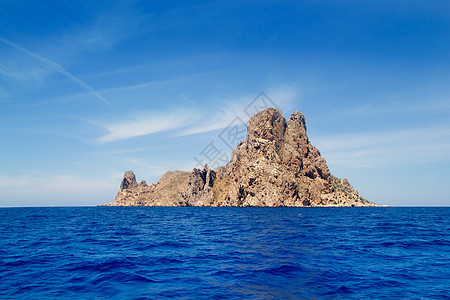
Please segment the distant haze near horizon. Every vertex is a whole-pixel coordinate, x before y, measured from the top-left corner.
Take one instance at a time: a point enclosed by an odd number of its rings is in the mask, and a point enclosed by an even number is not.
[[[133,170],[138,180],[154,183],[168,170],[190,170],[202,163],[222,165],[225,160],[209,160],[205,155],[213,144],[223,158],[229,158],[232,149],[245,134],[245,123],[257,107],[276,106],[287,119],[295,109],[305,114],[310,142],[320,150],[333,174],[348,179],[364,198],[382,205],[407,206],[449,206],[450,201],[447,191],[450,163],[450,3],[446,1],[376,1],[370,2],[353,0],[340,3],[333,1],[266,1],[214,2],[204,1],[167,3],[128,1],[0,1],[0,206],[96,205],[112,201],[117,193],[124,171]],[[239,139],[229,142],[226,130],[230,124],[239,124]]]

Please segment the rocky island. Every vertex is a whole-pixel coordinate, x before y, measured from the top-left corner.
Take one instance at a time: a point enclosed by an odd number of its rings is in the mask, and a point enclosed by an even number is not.
[[[223,206],[290,207],[319,206],[379,206],[361,197],[346,179],[339,179],[330,173],[325,160],[308,139],[305,119],[304,115],[297,111],[293,112],[289,120],[285,119],[277,109],[269,108],[258,113],[248,121],[246,141],[240,143],[232,153],[231,160],[225,165],[212,171],[207,164],[202,170],[195,168],[190,172],[182,171],[170,171],[164,174],[156,184],[147,185],[145,181],[137,182],[133,171],[127,171],[121,183],[119,191],[114,201],[103,206]]]

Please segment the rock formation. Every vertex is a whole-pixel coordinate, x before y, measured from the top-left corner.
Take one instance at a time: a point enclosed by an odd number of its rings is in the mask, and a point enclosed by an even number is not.
[[[287,121],[276,109],[270,108],[260,112],[249,120],[247,127],[247,138],[233,151],[230,163],[213,171],[206,164],[203,170],[194,168],[192,172],[175,171],[164,174],[157,184],[149,186],[144,182],[137,183],[134,173],[130,171],[126,172],[115,201],[104,205],[111,206],[268,206],[272,207],[283,206],[378,206],[362,198],[346,179],[339,179],[331,174],[324,159],[318,150],[310,142],[307,135],[305,117],[296,110]]]
[[[188,180],[190,176],[190,172],[176,171],[165,173],[157,183],[149,186],[143,181],[138,184],[132,171],[127,171],[124,176],[118,193],[114,202],[106,204],[108,206],[179,206],[184,205],[185,201],[182,195],[182,189],[188,184]]]

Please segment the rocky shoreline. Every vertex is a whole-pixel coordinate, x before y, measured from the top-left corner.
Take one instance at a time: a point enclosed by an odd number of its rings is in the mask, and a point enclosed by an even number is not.
[[[305,117],[296,110],[287,121],[276,108],[268,108],[258,113],[248,121],[246,140],[238,145],[232,154],[231,160],[226,165],[213,170],[206,164],[202,170],[195,168],[190,172],[182,171],[170,171],[164,174],[156,184],[148,185],[145,181],[137,182],[133,171],[127,171],[121,183],[119,191],[114,201],[102,206],[210,206],[249,207],[346,207],[379,206],[363,198],[350,184],[347,179],[339,179],[331,174],[324,159],[318,150],[310,142],[307,135]]]

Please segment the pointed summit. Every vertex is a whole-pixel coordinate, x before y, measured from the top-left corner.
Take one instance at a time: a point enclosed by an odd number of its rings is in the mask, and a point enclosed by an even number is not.
[[[283,136],[286,129],[286,120],[277,109],[273,108],[268,108],[258,113],[249,120],[247,126],[247,140],[253,139],[278,140]]]
[[[123,179],[120,186],[120,190],[128,189],[129,188],[135,185],[137,185],[137,183],[135,175],[133,172],[134,171],[128,171],[126,172],[125,173]]]
[[[297,111],[293,112],[287,121],[276,108],[269,108],[259,112],[247,122],[247,138],[233,151],[231,161],[224,166],[212,171],[206,163],[203,170],[194,168],[191,172],[173,171],[163,175],[156,185],[137,184],[134,173],[130,171],[126,172],[115,201],[106,205],[185,206],[372,206],[377,205],[362,198],[346,179],[338,179],[330,173],[325,160],[308,139],[305,118],[303,114]]]

